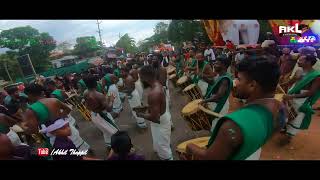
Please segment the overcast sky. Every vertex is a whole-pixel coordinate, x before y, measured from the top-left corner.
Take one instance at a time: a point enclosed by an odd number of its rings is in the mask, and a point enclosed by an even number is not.
[[[37,29],[41,32],[48,32],[58,43],[63,41],[67,41],[71,43],[75,43],[76,38],[82,36],[96,36],[97,41],[99,37],[97,31],[97,27],[96,20],[0,20],[0,30],[4,30],[16,27],[29,25]],[[108,46],[116,43],[119,38],[119,34],[123,35],[127,33],[136,40],[136,42],[152,35],[153,35],[153,29],[158,22],[163,21],[168,22],[168,20],[102,20],[100,26],[102,33],[102,38],[105,43]]]

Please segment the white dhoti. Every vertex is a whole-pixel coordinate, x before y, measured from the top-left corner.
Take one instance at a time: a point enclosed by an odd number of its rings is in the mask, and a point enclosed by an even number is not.
[[[81,137],[78,130],[77,130],[71,122],[76,120],[71,116],[70,116],[66,119],[69,121],[69,125],[71,132],[71,136],[69,136],[70,139],[77,148],[79,150],[81,150],[85,151],[89,149],[90,149],[90,147]]]
[[[225,103],[223,107],[219,113],[219,114],[223,116],[227,114],[228,114],[229,108],[229,98],[228,98]],[[208,108],[212,111],[214,111],[217,105],[215,102],[208,102],[210,103],[206,103],[208,104]],[[219,118],[214,118],[212,121],[211,133],[212,132],[213,132],[214,129],[217,123]]]
[[[203,98],[206,94],[207,89],[208,87],[208,83],[200,79],[197,84],[201,91],[202,96]]]
[[[171,149],[170,145],[171,131],[171,124],[169,118],[169,113],[167,112],[160,117],[160,124],[154,123],[152,122],[150,123],[152,136],[153,144],[154,151],[156,151],[158,155],[161,160],[172,160],[173,158]]]
[[[13,131],[10,127],[10,130],[7,134],[7,136],[15,147],[16,146],[23,144],[22,143],[19,137],[15,131]]]
[[[138,127],[142,128],[146,128],[147,126],[147,125],[144,118],[138,117],[137,116],[135,111],[133,111],[133,108],[136,107],[141,106],[141,102],[139,94],[137,90],[138,89],[135,89],[128,98],[129,105],[131,109],[132,114],[136,121]]]
[[[139,95],[141,103],[142,101],[143,103],[143,88],[142,84],[140,80],[140,77],[135,83],[135,88],[137,91]]]
[[[257,151],[252,154],[247,158],[244,160],[259,160],[261,155],[261,150],[263,149],[259,148]]]
[[[296,112],[298,112],[297,117],[293,120],[287,124],[287,134],[291,136],[295,136],[297,133],[301,131],[301,129],[300,128],[306,113],[300,112],[298,110],[305,101],[308,98],[296,98],[292,100],[292,105]]]
[[[91,112],[92,120],[92,121],[99,130],[102,131],[104,138],[104,140],[107,146],[110,147],[111,145],[111,136],[118,131],[118,128],[113,125],[114,124],[115,124],[114,120],[111,115],[110,113],[107,113],[108,118],[114,123],[112,124],[108,122],[102,117],[97,113]]]

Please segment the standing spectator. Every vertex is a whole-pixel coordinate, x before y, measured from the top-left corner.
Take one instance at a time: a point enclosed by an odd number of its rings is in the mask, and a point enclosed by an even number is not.
[[[208,61],[208,62],[213,63],[215,60],[215,55],[213,51],[213,50],[210,45],[208,45],[206,50],[204,51],[204,55]]]

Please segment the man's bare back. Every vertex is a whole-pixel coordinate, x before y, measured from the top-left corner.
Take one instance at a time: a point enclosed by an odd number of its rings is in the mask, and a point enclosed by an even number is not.
[[[160,113],[160,116],[164,114],[166,111],[166,102],[165,95],[162,84],[160,82],[156,82],[152,88],[151,86],[151,89],[148,95],[148,104],[151,109],[156,108],[158,108]],[[149,110],[150,113],[150,109],[149,109]]]
[[[167,78],[167,72],[165,68],[161,67],[160,68],[158,74],[159,72],[159,80],[162,85],[162,86],[166,86]]]

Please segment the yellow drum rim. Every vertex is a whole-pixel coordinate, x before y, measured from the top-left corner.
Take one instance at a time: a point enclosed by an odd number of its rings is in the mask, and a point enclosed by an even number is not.
[[[189,85],[185,88],[184,88],[183,92],[189,91],[190,90],[196,86],[195,84],[191,84]]]
[[[275,93],[274,99],[275,99],[281,102],[283,101],[283,98],[284,94],[282,93],[277,93],[276,95]]]
[[[177,81],[177,85],[180,85],[184,83],[188,80],[188,77],[187,76],[184,76],[180,77]]]
[[[207,145],[210,138],[210,136],[205,136],[207,137],[202,137],[189,140],[186,141],[181,143],[177,146],[176,150],[181,153],[186,153],[186,148],[187,144],[192,143],[197,145],[201,148],[204,148],[205,149]]]
[[[193,114],[197,112],[198,112],[199,108],[199,102],[203,101],[201,100],[203,99],[198,99],[194,100],[190,102],[185,106],[184,107],[181,112],[183,116],[188,116]]]

